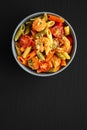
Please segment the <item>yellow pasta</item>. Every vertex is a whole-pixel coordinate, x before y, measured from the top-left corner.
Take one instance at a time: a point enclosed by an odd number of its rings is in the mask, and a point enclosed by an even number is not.
[[[64,55],[66,59],[70,60],[70,57],[68,53],[66,52],[61,53]]]
[[[62,54],[64,53],[60,53],[56,52],[56,54],[60,59],[65,60],[66,60],[66,57]]]
[[[67,26],[65,27],[64,28],[65,34],[66,36],[70,34],[70,28],[71,27]]]
[[[55,23],[55,21],[49,21],[48,20],[47,25],[48,28],[53,26]]]
[[[20,47],[18,47],[17,43],[15,47],[16,47],[16,49],[17,55],[20,56],[22,52],[21,53]]]
[[[30,52],[32,47],[30,46],[31,47],[27,47],[22,55],[23,58],[26,58],[29,53]]]
[[[46,13],[45,12],[43,17],[45,20],[46,22],[48,19],[48,17]]]
[[[50,30],[51,29],[47,29],[47,36],[50,42],[50,45],[52,45],[53,41],[52,34]]]

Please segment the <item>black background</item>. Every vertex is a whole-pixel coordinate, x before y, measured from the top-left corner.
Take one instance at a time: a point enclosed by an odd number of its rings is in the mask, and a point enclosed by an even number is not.
[[[12,0],[4,0],[0,2],[0,126],[0,130],[13,129],[17,130],[17,128],[25,130],[35,130],[36,128],[42,130],[75,130],[75,129],[79,130],[83,130],[87,129],[87,85],[86,81],[87,73],[87,19],[87,7],[86,0],[75,1],[73,0],[16,0],[12,1]],[[76,33],[78,44],[77,52],[75,57],[73,61],[68,68],[59,74],[54,76],[45,78],[33,76],[27,73],[19,67],[14,58],[12,54],[11,47],[11,40],[13,32],[19,22],[28,15],[41,11],[48,11],[56,13],[62,16],[70,22],[74,29]]]

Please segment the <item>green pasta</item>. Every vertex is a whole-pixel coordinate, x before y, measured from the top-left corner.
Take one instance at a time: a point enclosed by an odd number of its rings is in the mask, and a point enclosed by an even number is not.
[[[17,41],[22,34],[24,33],[25,29],[25,24],[22,24],[18,30],[15,36],[14,40]]]
[[[24,34],[29,34],[30,30],[30,28],[28,24],[26,27],[25,25],[25,29]]]
[[[18,56],[22,55],[21,54],[20,48],[16,42],[15,48],[16,46],[16,51]]]
[[[66,57],[61,53],[56,52],[56,54],[60,59],[65,60],[66,60]]]
[[[45,59],[44,55],[40,52],[38,50],[37,55],[40,60],[45,60]]]
[[[56,52],[56,55],[63,60],[67,60],[65,59],[69,60],[70,58],[69,54],[67,52],[63,52],[59,53]]]
[[[31,58],[29,61],[28,59],[28,66],[31,67],[33,66],[33,63]]]

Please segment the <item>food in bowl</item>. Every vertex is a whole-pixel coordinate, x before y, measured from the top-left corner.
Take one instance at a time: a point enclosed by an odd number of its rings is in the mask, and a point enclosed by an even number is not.
[[[70,60],[71,60],[71,56],[73,45],[74,40],[71,32],[71,28],[62,17],[59,16],[52,13],[43,13],[31,18],[27,20],[23,23],[20,26],[17,30],[15,34],[14,39],[15,47],[17,55],[16,57],[18,62],[24,66],[32,70],[36,73],[38,74],[41,73],[55,73],[66,67]]]

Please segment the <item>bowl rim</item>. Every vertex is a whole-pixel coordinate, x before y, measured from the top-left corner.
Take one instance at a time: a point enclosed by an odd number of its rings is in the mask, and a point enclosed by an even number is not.
[[[19,22],[14,31],[12,36],[11,47],[12,45],[11,49],[12,47],[12,52],[15,59],[19,66],[28,73],[36,76],[45,77],[52,76],[58,74],[64,70],[70,65],[74,58],[76,53],[77,47],[77,39],[76,34],[73,28],[69,22],[63,17],[60,15],[56,13],[44,11],[40,12],[38,12],[28,15]],[[56,15],[57,16],[63,18],[66,24],[69,25],[70,28],[72,32],[74,40],[74,47],[75,45],[73,53],[71,58],[65,67],[61,68],[59,71],[51,73],[37,73],[30,69],[26,67],[20,63],[19,62],[16,57],[16,52],[14,44],[14,37],[18,29],[21,25],[22,24],[24,23],[29,19],[39,15],[44,14],[44,13]]]

